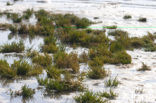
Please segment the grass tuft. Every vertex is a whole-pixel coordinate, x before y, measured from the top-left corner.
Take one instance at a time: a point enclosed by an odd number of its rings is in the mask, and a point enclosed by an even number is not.
[[[150,71],[151,70],[146,64],[142,63],[142,67],[137,70],[139,71]]]
[[[143,17],[142,17],[137,20],[140,22],[147,22],[147,19]]]
[[[38,65],[40,65],[44,67],[50,66],[52,63],[52,57],[49,55],[45,53],[44,55],[37,54],[37,55],[32,58],[32,62]]]
[[[13,52],[20,53],[24,51],[25,47],[23,42],[21,40],[19,43],[13,42],[10,44],[5,44],[1,46],[0,47],[0,52],[3,53],[8,53]]]
[[[64,52],[61,51],[57,52],[54,56],[54,61],[57,68],[68,69],[72,69],[72,72],[75,73],[79,72],[79,61],[77,55],[78,54],[72,54],[74,53],[68,54]]]
[[[118,78],[111,79],[110,77],[109,79],[105,81],[105,86],[108,87],[117,87],[119,83],[120,82],[116,79]]]
[[[106,103],[104,100],[95,93],[89,91],[85,91],[87,92],[80,94],[80,95],[75,97],[74,100],[75,98],[76,103]]]
[[[111,88],[109,92],[104,92],[100,93],[100,96],[110,99],[111,99],[111,100],[116,98],[117,96],[117,94],[112,91],[112,90]]]
[[[133,17],[130,15],[126,15],[122,18],[125,19],[131,19]]]

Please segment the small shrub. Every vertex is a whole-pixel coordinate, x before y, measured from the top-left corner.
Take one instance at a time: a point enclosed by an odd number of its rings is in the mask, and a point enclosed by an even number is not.
[[[22,87],[22,91],[21,94],[23,98],[32,98],[35,93],[35,91],[33,89],[29,88],[25,85]]]
[[[117,52],[124,50],[124,49],[123,45],[119,42],[115,41],[116,42],[112,42],[110,46],[110,50],[112,53]]]
[[[29,33],[29,29],[28,29],[27,25],[22,24],[22,26],[21,24],[18,30],[18,33],[21,34],[28,34]]]
[[[120,51],[122,52],[118,52],[114,55],[114,59],[117,61],[119,62],[117,63],[126,64],[130,64],[132,60],[130,55],[125,52],[127,51]]]
[[[103,28],[112,29],[117,29],[117,26],[115,25],[111,26],[107,26]]]
[[[31,65],[30,65],[25,61],[14,61],[14,65],[13,63],[11,67],[12,67],[15,71],[16,69],[17,75],[22,75],[20,76],[24,75],[27,75],[30,70],[32,69]]]
[[[137,20],[140,22],[147,22],[147,19],[142,17]]]
[[[0,52],[4,53],[8,53],[13,52],[19,53],[23,51],[24,51],[25,47],[24,48],[24,44],[21,40],[19,43],[13,42],[10,44],[5,44],[0,47]]]
[[[110,88],[110,91],[108,92],[104,92],[100,93],[100,96],[110,99],[115,99],[117,96],[116,92],[115,94]]]
[[[94,59],[89,61],[89,65],[92,67],[102,67],[104,63],[103,64],[103,60],[99,57],[94,57],[96,58],[92,58]]]
[[[11,15],[11,19],[12,19],[14,23],[20,23],[22,20],[22,16],[21,18],[18,14],[14,13],[12,14]]]
[[[28,72],[27,76],[37,76],[38,74],[42,74],[43,68],[39,65],[33,65],[31,70]]]
[[[72,54],[74,53],[68,54],[64,53],[66,52],[61,52],[61,51],[57,53],[54,55],[54,60],[56,67],[61,68],[71,68],[73,72],[74,73],[80,72],[79,71],[79,63],[78,59],[77,54]]]
[[[38,55],[32,58],[32,62],[42,66],[45,67],[50,66],[52,63],[52,57],[50,55],[46,54],[42,55]]]
[[[59,80],[61,79],[61,70],[56,68],[57,67],[51,66],[53,67],[48,67],[47,70],[47,75],[50,79],[51,78]]]
[[[109,79],[106,81],[105,82],[106,87],[117,87],[119,83],[120,82],[116,79],[118,78],[110,79],[112,78]]]
[[[94,19],[99,19],[99,17],[94,17]]]
[[[76,46],[88,47],[86,48],[90,47],[94,47],[99,46],[97,45],[104,43],[102,44],[107,44],[105,43],[109,42],[109,40],[107,36],[106,38],[105,32],[101,31],[92,31],[89,35],[87,30],[81,30],[73,29],[68,31],[62,30],[58,31],[59,36],[62,42],[73,46],[75,45]]]
[[[40,54],[36,51],[28,51],[26,55],[28,56],[26,57],[33,58],[34,58],[34,57],[39,55]]]
[[[12,34],[16,34],[18,31],[17,27],[15,26],[10,26],[9,29],[10,30]]]
[[[89,91],[85,91],[87,92],[81,94],[78,96],[74,97],[74,98],[76,102],[77,103],[106,103],[106,101],[105,101],[99,96],[95,93]]]
[[[120,36],[118,37],[123,36],[128,36],[128,33],[126,31],[118,30],[114,30],[116,31],[112,31],[107,34],[109,35],[116,36]]]
[[[2,30],[6,30],[10,28],[11,26],[11,24],[0,24],[0,29]]]
[[[101,79],[107,76],[107,72],[105,71],[106,70],[100,67],[89,67],[91,68],[87,75],[89,77],[87,78],[96,79]]]
[[[146,52],[147,51],[156,51],[156,46],[154,42],[155,37],[156,36],[151,34],[151,33],[148,33],[148,35],[146,35],[140,38],[135,37],[131,38],[130,39],[131,46],[134,48],[144,48]]]
[[[76,23],[75,23],[77,28],[85,28],[91,24],[91,23],[87,18],[83,18],[81,19],[76,21]]]
[[[82,63],[87,63],[89,58],[87,53],[83,52],[85,53],[82,53],[79,57],[79,62]]]
[[[56,38],[55,40],[54,36],[48,36],[50,37],[46,37],[44,40],[44,44],[41,49],[42,52],[52,53],[56,53],[58,49],[58,47],[56,45]]]
[[[51,53],[56,53],[58,49],[58,47],[54,44],[49,44],[47,45],[43,45],[41,50],[42,52]]]
[[[131,38],[131,46],[134,48],[140,48],[144,46],[145,45],[143,40],[139,39],[141,38],[133,37],[135,38]]]
[[[12,4],[9,2],[8,1],[6,5],[9,6]]]
[[[137,70],[139,71],[150,71],[151,70],[146,64],[142,63],[142,67]]]
[[[28,10],[24,11],[23,17],[24,19],[28,19],[32,16],[33,12],[33,9],[26,9]]]
[[[48,81],[48,78],[42,79],[44,78],[37,78],[37,80],[40,86],[41,85],[42,86],[47,85]]]
[[[0,77],[5,78],[6,78],[10,79],[15,77],[16,76],[16,72],[11,68],[10,67],[6,60],[0,60]]]
[[[125,19],[131,19],[133,17],[130,15],[126,15],[122,18]]]
[[[73,81],[68,81],[62,80],[64,81],[53,80],[49,80],[49,81],[46,86],[46,90],[49,91],[51,91],[55,93],[60,93],[69,92],[78,91],[82,91],[84,88],[80,81],[76,81],[72,80]]]

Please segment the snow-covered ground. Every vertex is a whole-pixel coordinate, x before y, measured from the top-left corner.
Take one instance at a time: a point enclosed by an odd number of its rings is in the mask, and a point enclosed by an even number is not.
[[[145,35],[149,32],[153,33],[156,32],[156,0],[23,0],[13,3],[12,0],[0,0],[0,11],[8,10],[12,12],[21,12],[29,8],[33,8],[34,10],[43,9],[57,13],[73,13],[81,17],[86,17],[92,20],[98,22],[102,22],[91,26],[91,28],[96,29],[102,29],[103,26],[116,25],[123,30],[128,31],[130,36],[137,36],[137,37]],[[141,50],[135,50],[127,52],[132,56],[132,64],[126,65],[111,65],[105,64],[105,68],[110,72],[110,76],[113,78],[117,76],[118,80],[122,83],[114,90],[118,93],[118,97],[110,102],[115,103],[140,103],[144,102],[149,103],[156,103],[156,90],[155,92],[156,86],[156,52],[145,52]],[[0,84],[0,103],[21,103],[21,98],[10,99],[9,93],[8,92],[9,88],[14,90],[18,90],[25,84],[26,84],[33,88],[37,88],[38,84],[35,78],[32,78],[28,80],[21,80],[9,83],[5,87],[2,81]],[[76,95],[74,92],[68,95],[64,95],[59,98],[54,98],[44,97],[40,90],[38,90],[34,96],[34,100],[29,102],[34,103],[74,103],[72,97]],[[104,85],[104,80],[92,80],[86,79],[84,82],[88,88],[94,91],[98,91],[109,90]],[[10,40],[7,39],[9,31],[0,31],[0,44],[6,43],[8,41],[19,40],[19,38],[14,38]],[[36,39],[31,42],[30,43],[27,39],[23,42],[29,47],[33,45],[37,50],[40,43],[43,43],[43,40],[39,39]],[[151,70],[146,72],[140,72],[136,70],[141,67],[142,63],[143,62],[149,66],[150,66]],[[140,17],[147,17],[147,23],[142,23],[137,21]],[[128,20],[123,20],[123,16],[127,14],[132,15],[132,19]],[[88,50],[79,48],[75,50],[79,54],[83,52]],[[88,68],[86,65],[82,64],[80,70],[82,71]],[[9,1],[14,4],[10,6],[5,6],[7,1]],[[136,93],[137,89],[143,91],[143,94]],[[11,61],[18,58],[11,57],[13,58],[5,58]],[[71,52],[74,49],[68,48],[67,52]],[[94,20],[94,17],[99,17],[99,19]],[[4,20],[0,20],[1,24]],[[3,56],[0,55],[0,58],[3,58]]]

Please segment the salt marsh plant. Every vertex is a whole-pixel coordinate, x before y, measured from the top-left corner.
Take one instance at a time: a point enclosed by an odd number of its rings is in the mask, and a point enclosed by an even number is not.
[[[47,69],[47,75],[50,79],[51,78],[59,80],[61,79],[61,70],[53,66],[49,67]]]
[[[156,37],[154,34],[148,33],[148,35],[146,35],[140,38],[136,37],[131,38],[131,46],[134,48],[144,48],[146,52],[147,51],[156,51],[156,46],[154,42],[154,41]]]
[[[87,63],[89,58],[88,54],[84,52],[79,56],[79,62],[82,63]]]
[[[25,84],[22,88],[22,90],[21,94],[23,98],[32,98],[35,93],[35,90],[32,89],[27,87]]]
[[[110,50],[112,53],[117,52],[124,50],[125,47],[119,42],[117,41],[113,41],[112,43],[111,41]]]
[[[14,96],[16,97],[17,96],[22,96],[23,100],[26,100],[32,98],[35,93],[35,90],[30,88],[27,88],[29,87],[25,85],[23,86],[22,86],[21,90],[17,91],[11,91],[11,94],[9,95]]]
[[[9,6],[12,4],[9,2],[8,1],[6,5]]]
[[[143,63],[142,62],[142,67],[137,70],[140,71],[150,71],[151,70],[150,67]]]
[[[16,13],[12,13],[11,12],[10,17],[13,21],[15,23],[21,23],[22,21],[22,17],[20,16],[18,16],[20,15]]]
[[[133,17],[130,15],[126,15],[122,18],[125,19],[131,19]]]
[[[110,26],[103,27],[105,30],[105,28],[108,29],[117,29],[117,26],[115,25]]]
[[[118,82],[117,77],[116,77],[113,79],[109,78],[109,79],[105,81],[105,86],[108,87],[117,87],[119,83],[119,80]]]
[[[45,86],[46,90],[48,93],[53,93],[51,94],[56,93],[68,93],[76,91],[82,91],[84,90],[84,86],[82,85],[81,81],[80,81],[77,79],[71,78],[71,76],[68,76],[72,74],[68,73],[68,75],[64,74],[63,73],[64,77],[65,78],[60,79],[56,78],[51,79],[53,78],[49,78],[43,79],[39,78],[38,81],[40,85]]]
[[[58,47],[56,45],[56,38],[55,40],[54,36],[48,36],[50,37],[45,37],[44,42],[44,44],[41,48],[42,53],[43,52],[50,53],[56,53],[58,49]]]
[[[28,10],[24,11],[23,18],[28,20],[33,14],[34,10],[33,12],[33,9],[26,9]]]
[[[27,75],[28,73],[31,69],[31,65],[27,64],[29,63],[25,61],[14,61],[14,64],[12,64],[12,68],[15,70],[16,70],[17,75]]]
[[[81,82],[77,81],[66,81],[62,80],[64,81],[52,80],[53,79],[49,80],[49,81],[46,86],[46,90],[50,92],[59,93],[63,93],[68,92],[68,93],[76,91],[82,91],[83,90],[83,86],[82,86]]]
[[[64,69],[65,69],[69,68],[67,69],[71,68],[73,73],[75,73],[79,72],[79,63],[78,59],[77,54],[72,54],[74,53],[68,54],[64,52],[60,51],[58,52],[54,55],[54,60],[56,67]]]
[[[42,68],[40,66],[36,65],[31,65],[27,63],[29,62],[18,60],[20,61],[14,61],[14,63],[10,66],[7,62],[6,60],[0,60],[0,77],[3,78],[16,79],[16,77],[19,77],[26,76],[24,77],[29,76],[35,76],[42,73]]]
[[[105,44],[110,41],[109,40],[106,36],[105,33],[106,32],[100,31],[102,32],[97,32],[95,31],[94,33],[94,31],[89,34],[88,34],[86,30],[77,30],[73,29],[68,31],[62,30],[58,31],[59,36],[63,44],[64,43],[68,44],[72,46],[73,46],[73,45],[85,47],[89,48],[90,47],[95,47],[99,45],[97,44],[103,44],[101,43]]]
[[[147,18],[142,17],[137,20],[140,22],[147,22]]]
[[[18,30],[17,26],[12,26],[12,24],[9,28],[9,29],[11,32],[11,34],[15,34],[19,31]]]
[[[94,93],[90,91],[85,91],[87,92],[82,93],[78,96],[74,97],[74,98],[76,102],[77,103],[106,103],[106,101],[105,101],[96,93]]]
[[[34,50],[32,51],[28,51],[26,55],[26,56],[30,58],[34,58],[35,56],[39,55],[39,52],[38,52]]]
[[[102,67],[104,63],[101,58],[96,56],[96,57],[91,60],[90,60],[88,64],[92,67]]]
[[[130,55],[125,52],[127,51],[120,51],[122,52],[117,52],[114,56],[114,58],[116,62],[113,63],[117,64],[115,63],[119,64],[117,63],[126,64],[130,64],[132,60],[131,56]]]
[[[0,60],[0,77],[3,78],[9,78],[7,79],[14,78],[16,76],[16,72],[10,67],[6,60]]]
[[[11,24],[6,24],[8,23],[2,24],[0,22],[0,29],[2,30],[6,30],[10,28]]]
[[[101,79],[107,76],[108,75],[105,69],[101,67],[97,66],[95,67],[90,67],[90,69],[87,74],[88,78],[95,79]]]
[[[13,42],[10,44],[5,44],[1,46],[0,47],[0,52],[3,53],[8,53],[13,52],[20,53],[24,51],[25,47],[23,42],[21,40],[20,42],[16,43],[18,42]]]
[[[28,29],[27,25],[23,24],[19,26],[21,27],[18,28],[18,33],[21,34],[28,34],[29,33],[29,29]]]
[[[18,60],[20,61],[14,61],[14,62],[11,66],[12,69],[16,71],[16,75],[19,76],[35,76],[42,73],[42,67],[41,67],[37,65],[32,65],[34,66],[30,65],[27,61]]]
[[[32,62],[38,65],[40,65],[44,67],[50,66],[52,63],[52,57],[49,55],[45,53],[46,54],[42,55],[39,54],[32,58]]]
[[[115,93],[114,92],[111,88],[109,92],[104,92],[100,93],[100,96],[103,97],[107,98],[113,100],[111,99],[115,99],[118,95]]]
[[[114,31],[110,31],[108,34],[112,36],[118,36],[116,37],[124,36],[128,36],[128,33],[125,31],[120,30],[116,30]]]
[[[39,78],[37,77],[38,84],[42,86],[43,86],[47,85],[48,81],[48,78],[42,79],[44,78]]]

